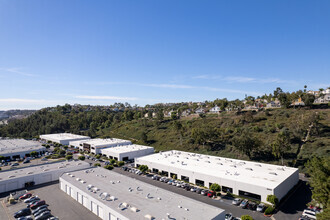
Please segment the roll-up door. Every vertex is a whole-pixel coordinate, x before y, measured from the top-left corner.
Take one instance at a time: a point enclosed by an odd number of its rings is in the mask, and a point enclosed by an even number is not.
[[[103,212],[103,208],[99,206],[98,207],[98,216],[103,219],[104,215]]]
[[[109,213],[109,220],[117,220],[117,216],[116,218],[113,214]]]
[[[78,202],[81,204],[83,204],[83,197],[82,199],[83,196],[78,192],[77,191]]]
[[[71,187],[68,186],[67,189],[67,194],[70,195],[71,195]]]
[[[90,205],[89,207],[88,198],[86,196],[82,196],[83,200],[83,205],[90,210]]]
[[[94,214],[98,215],[98,210],[97,209],[98,207],[96,203],[92,202],[91,201],[91,206],[92,210],[91,210]]]
[[[70,194],[72,198],[74,198],[76,201],[77,199],[74,192],[73,188],[71,188],[71,192],[70,193],[72,194]]]

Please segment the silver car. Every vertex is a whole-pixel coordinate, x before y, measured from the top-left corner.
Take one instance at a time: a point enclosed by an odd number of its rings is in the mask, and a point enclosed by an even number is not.
[[[232,202],[232,204],[237,206],[241,204],[240,203],[243,201],[239,198],[235,198]]]
[[[257,210],[259,212],[263,212],[266,206],[262,203],[260,203],[257,207],[256,211]]]

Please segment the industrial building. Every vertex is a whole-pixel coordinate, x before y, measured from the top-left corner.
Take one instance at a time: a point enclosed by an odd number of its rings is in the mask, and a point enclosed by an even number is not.
[[[85,169],[90,167],[89,163],[84,162],[80,161],[66,161],[62,162],[49,163],[35,166],[26,167],[19,169],[4,171],[0,172],[0,193],[21,189],[25,188],[29,186],[41,184],[59,180],[59,178],[62,174],[66,172],[70,172],[82,169]]]
[[[119,146],[130,145],[133,143],[130,141],[121,139],[113,138],[109,138],[107,139],[93,139],[78,141],[73,141],[69,143],[71,145],[69,146],[79,147],[80,150],[82,150],[96,154],[99,154],[101,150],[101,149],[106,148]]]
[[[58,143],[64,145],[69,145],[70,140],[71,141],[73,141],[86,140],[91,138],[87,136],[78,135],[69,133],[59,133],[57,134],[50,134],[40,135],[40,139],[46,141],[50,141],[56,143]]]
[[[179,151],[172,151],[162,152],[138,158],[135,159],[135,166],[147,165],[149,169],[156,173],[160,172],[164,175],[171,177],[174,175],[179,179],[199,185],[209,187],[212,183],[216,183],[221,186],[223,191],[228,191],[234,194],[266,202],[267,195],[275,195],[280,200],[299,182],[299,173],[297,168],[288,167],[268,164],[255,162],[232,159]]]
[[[133,159],[137,157],[145,156],[150,154],[154,153],[154,148],[152,147],[140,145],[127,145],[123,146],[118,146],[114,147],[106,148],[101,149],[100,152],[103,156],[106,156],[111,159],[115,159],[121,161],[125,161]]]
[[[46,148],[42,146],[39,142],[34,141],[30,141],[22,139],[0,139],[0,156],[3,156],[7,158],[14,159],[24,158],[26,156],[30,156],[31,151],[35,151],[39,153],[44,153],[46,150]]]
[[[171,192],[120,174],[101,168],[92,168],[85,170],[77,171],[64,174],[60,177],[60,188],[71,197],[103,220],[125,220],[132,219],[136,220],[145,219],[213,219],[225,220],[225,211],[218,208]]]

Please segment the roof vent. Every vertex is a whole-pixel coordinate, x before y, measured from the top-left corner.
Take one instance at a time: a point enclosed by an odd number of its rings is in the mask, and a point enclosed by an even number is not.
[[[26,174],[33,174],[33,172],[29,172]]]
[[[247,170],[253,171],[253,169],[251,168],[244,168]]]
[[[161,198],[159,197],[156,199],[161,200]]]
[[[135,207],[131,207],[130,210],[134,212],[138,212],[139,210]]]
[[[146,219],[151,220],[155,219],[152,215],[148,214],[144,216]]]
[[[263,167],[262,166],[261,164],[255,164],[255,166]]]
[[[187,208],[184,209],[187,211],[189,211],[189,209]]]
[[[16,176],[12,175],[7,178],[14,178]]]
[[[274,172],[269,172],[269,174],[276,175],[278,174]]]
[[[44,172],[49,171],[49,169],[45,169],[43,170]]]
[[[277,170],[281,170],[284,171],[286,170],[282,167],[278,167],[280,168],[277,168]]]
[[[178,208],[182,208],[182,206],[180,205],[178,205]]]
[[[77,182],[78,181],[82,180],[80,178],[76,178]]]

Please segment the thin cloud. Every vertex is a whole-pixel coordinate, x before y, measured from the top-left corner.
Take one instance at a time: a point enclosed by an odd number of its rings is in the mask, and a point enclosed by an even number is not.
[[[42,103],[46,102],[46,100],[40,99],[28,99],[12,98],[8,98],[6,99],[0,99],[0,103]]]
[[[182,89],[191,89],[196,88],[196,87],[188,85],[176,84],[136,84],[139,85],[149,87],[163,88],[167,88]]]
[[[83,99],[96,100],[114,100],[129,101],[133,101],[138,100],[137,98],[133,97],[125,97],[109,96],[91,96],[85,95],[81,95],[79,96],[75,96],[75,98]]]
[[[23,76],[34,77],[38,75],[27,73],[21,70],[23,68],[19,68],[13,67],[15,68],[0,68],[0,70],[4,71],[8,73],[11,73],[21,75]]]
[[[200,75],[194,76],[191,78],[196,79],[206,79],[210,80],[215,79],[220,79],[221,77],[222,76],[214,75],[210,75],[206,74],[204,75]]]

